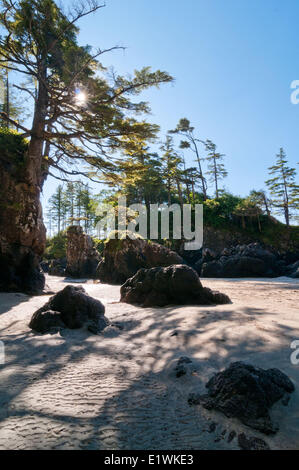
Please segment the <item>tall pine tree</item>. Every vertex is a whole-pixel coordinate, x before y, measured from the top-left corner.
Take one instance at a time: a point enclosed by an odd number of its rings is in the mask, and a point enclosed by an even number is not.
[[[296,172],[295,168],[289,167],[285,152],[281,147],[280,152],[276,156],[276,163],[269,168],[269,174],[273,176],[273,177],[267,180],[266,183],[272,196],[272,204],[277,210],[278,214],[284,214],[286,224],[289,228],[291,218],[293,214],[293,211],[297,212],[299,208],[299,185],[295,183]]]

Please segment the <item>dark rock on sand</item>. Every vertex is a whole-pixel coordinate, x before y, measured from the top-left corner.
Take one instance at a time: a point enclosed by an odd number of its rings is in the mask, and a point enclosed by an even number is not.
[[[195,270],[190,267],[183,265],[173,265],[168,267],[161,267],[149,269],[142,269],[133,277],[129,279],[121,288],[121,302],[135,304],[139,304],[144,307],[149,307],[154,306],[159,307],[163,307],[170,304],[181,305],[201,305],[224,304],[230,303],[230,299],[226,295],[219,292],[215,292],[202,286],[198,275]]]
[[[48,274],[52,276],[65,277],[66,272],[66,258],[58,258],[60,259],[55,259],[50,261],[49,264]]]
[[[193,365],[192,366],[192,361],[190,358],[186,357],[181,357],[178,361],[175,369],[176,377],[178,378],[184,375],[187,375],[189,371],[191,374],[195,369]]]
[[[287,275],[292,278],[297,279],[299,278],[299,261],[296,262],[286,267],[286,275]]]
[[[248,245],[237,245],[236,247],[226,248],[217,256],[211,257],[204,257],[196,263],[196,269],[202,277],[273,277],[281,275],[283,272],[283,268],[278,253],[273,252],[258,243],[252,243]]]
[[[271,450],[268,444],[263,440],[259,438],[255,437],[248,437],[243,433],[238,436],[238,443],[241,449],[244,450]]]
[[[267,434],[277,433],[278,427],[272,422],[269,411],[273,404],[282,399],[285,395],[294,392],[294,385],[286,375],[277,369],[264,370],[241,362],[237,362],[230,365],[228,369],[215,375],[207,384],[208,394],[201,396],[199,400],[201,405],[210,410],[214,409],[222,412],[228,417],[235,417],[248,426]]]
[[[236,430],[235,432],[234,430],[230,432],[228,437],[227,442],[230,443],[233,441],[237,434],[236,435]]]
[[[43,273],[48,273],[49,271],[50,262],[48,261],[43,261],[40,263],[40,267]]]
[[[51,333],[55,333],[62,328],[65,328],[66,326],[62,320],[60,312],[56,312],[51,310],[46,310],[48,311],[43,311],[35,314],[31,321],[30,326],[33,330],[37,332],[42,334]]]
[[[175,252],[159,244],[141,239],[132,240],[127,238],[121,239],[110,240],[106,243],[103,255],[103,259],[99,264],[97,270],[97,276],[103,283],[118,284],[122,284],[137,273],[140,268],[149,268],[161,266],[163,267],[175,264],[183,264],[184,260]]]
[[[100,332],[109,325],[109,321],[105,316],[105,307],[100,301],[90,297],[82,287],[67,286],[50,299],[45,305],[34,314],[29,325],[31,329],[41,332],[48,332],[47,326],[59,326],[55,324],[58,315],[66,328],[74,329],[78,329],[86,326],[91,332]]]

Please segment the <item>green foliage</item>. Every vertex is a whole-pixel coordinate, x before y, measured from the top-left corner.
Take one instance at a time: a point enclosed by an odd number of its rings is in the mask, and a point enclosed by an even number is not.
[[[24,162],[24,157],[28,149],[28,143],[17,131],[9,129],[5,127],[0,127],[0,156],[6,160],[21,164]]]
[[[61,232],[53,237],[47,239],[47,242],[45,255],[46,259],[55,259],[64,258],[66,257],[67,237],[65,232]]]
[[[174,130],[169,131],[170,134],[177,134],[182,138],[180,144],[180,149],[189,149],[195,154],[198,167],[198,178],[200,182],[202,192],[205,200],[207,198],[207,184],[205,176],[203,170],[203,160],[201,156],[200,157],[199,145],[204,142],[194,135],[195,129],[187,118],[182,118]]]
[[[204,223],[218,228],[230,226],[233,222],[233,214],[237,206],[242,202],[242,198],[233,195],[229,193],[225,193],[217,199],[207,199],[206,201],[202,201],[198,199],[197,203],[202,203],[204,207]]]
[[[81,175],[99,178],[101,172],[119,170],[111,161],[111,154],[123,150],[129,150],[132,140],[125,138],[155,139],[160,126],[136,118],[142,113],[148,113],[150,109],[146,102],[132,99],[146,89],[170,82],[174,79],[166,72],[145,67],[130,76],[123,77],[107,72],[99,60],[104,53],[119,48],[113,47],[106,51],[101,49],[94,51],[91,46],[80,46],[78,42],[79,30],[76,22],[104,7],[99,0],[86,0],[70,6],[67,15],[54,0],[25,0],[16,2],[1,0],[0,23],[2,31],[0,38],[0,68],[6,71],[12,69],[17,76],[17,82],[25,76],[33,81],[36,89],[32,90],[29,86],[19,87],[23,95],[35,102],[31,125],[19,127],[38,145],[38,155],[33,155],[37,167],[36,174],[46,175],[49,168],[42,163],[43,141],[46,137],[52,151],[47,162],[63,175]],[[86,162],[88,167],[70,168],[75,160],[79,163]],[[77,99],[82,94],[87,98],[81,102]],[[1,118],[6,119],[6,114],[2,113]]]
[[[225,178],[226,178],[228,174],[226,170],[223,162],[223,158],[225,155],[216,152],[216,146],[211,140],[207,140],[205,144],[208,155],[206,159],[208,162],[208,170],[206,174],[210,176],[210,180],[215,187],[215,194],[218,199],[219,194],[223,192],[219,187],[219,182]]]
[[[92,237],[94,244],[95,247],[101,256],[102,256],[104,251],[105,245],[105,241],[97,238],[96,237]]]

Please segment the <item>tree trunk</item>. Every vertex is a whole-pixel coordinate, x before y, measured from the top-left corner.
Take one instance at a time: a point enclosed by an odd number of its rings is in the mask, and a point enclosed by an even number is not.
[[[43,171],[43,150],[45,123],[47,110],[46,67],[41,65],[39,87],[34,115],[31,138],[27,153],[17,158],[13,155],[7,160],[0,154],[0,204],[1,208],[0,215],[0,291],[20,291],[32,294],[39,293],[43,290],[45,282],[44,276],[40,273],[39,264],[40,258],[45,249],[46,241],[46,232],[42,219],[42,210],[40,202],[40,193],[46,175]]]
[[[198,163],[199,169],[200,177],[202,184],[202,189],[204,197],[204,200],[208,200],[207,199],[206,182],[202,171],[201,160],[199,154],[197,145],[194,139],[192,137],[192,140],[194,147]]]

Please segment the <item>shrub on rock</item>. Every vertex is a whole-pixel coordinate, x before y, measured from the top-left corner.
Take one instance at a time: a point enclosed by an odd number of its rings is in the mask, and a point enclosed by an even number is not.
[[[67,328],[74,329],[82,328],[83,326],[87,326],[89,330],[99,332],[109,325],[109,321],[105,316],[105,307],[100,301],[89,296],[82,286],[75,287],[69,285],[55,295],[41,308],[33,314],[29,327],[36,331],[44,333],[55,327],[63,326]]]
[[[270,408],[278,401],[284,398],[294,391],[294,385],[286,375],[277,369],[263,370],[241,362],[237,362],[230,365],[228,369],[213,376],[206,386],[208,390],[208,395],[198,396],[197,404],[199,403],[205,408],[210,410],[214,409],[223,413],[228,417],[238,418],[240,421],[248,426],[266,434],[273,434],[277,432],[278,426],[272,422],[269,412]],[[189,403],[196,403],[196,400],[190,400],[189,396]]]
[[[200,305],[223,304],[230,303],[230,299],[224,294],[202,287],[198,274],[190,267],[183,265],[173,265],[168,267],[162,267],[147,269],[142,269],[134,276],[126,281],[126,282],[121,288],[121,302],[143,305],[143,307],[158,306],[162,307],[170,304],[185,305]]]

